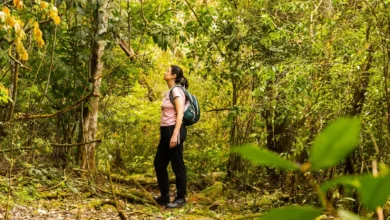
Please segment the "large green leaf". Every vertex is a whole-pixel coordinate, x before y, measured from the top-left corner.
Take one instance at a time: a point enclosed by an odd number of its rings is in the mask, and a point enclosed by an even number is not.
[[[257,147],[247,144],[245,145],[240,147],[236,147],[232,149],[232,152],[236,152],[239,153],[245,158],[251,161],[256,164],[269,166],[272,167],[279,168],[287,170],[298,170],[299,166],[290,161],[284,159],[278,156],[278,155],[267,150],[261,149]]]
[[[313,220],[317,217],[321,215],[322,211],[321,209],[315,208],[308,206],[287,206],[285,207],[280,208],[276,209],[273,209],[269,212],[260,217],[261,220],[276,220],[280,219],[297,220]]]
[[[383,205],[387,200],[387,199],[390,195],[390,175],[386,176],[379,177],[375,177],[368,175],[361,177],[361,186],[359,189],[362,199],[362,203],[369,209],[373,210],[373,211],[379,206],[383,206]]]
[[[357,146],[360,129],[360,120],[357,118],[342,118],[333,123],[326,128],[320,135],[316,137],[312,148],[311,157],[312,169],[316,170],[324,168],[329,167],[336,164],[340,161],[344,159]]]
[[[360,188],[361,184],[360,183],[359,177],[357,176],[347,175],[349,176],[340,176],[330,180],[326,182],[321,185],[321,189],[323,192],[327,192],[329,188],[336,185],[351,186],[355,188]]]
[[[339,219],[346,220],[361,220],[366,219],[353,213],[349,212],[345,210],[338,210],[338,212],[337,212],[339,217],[341,218]]]

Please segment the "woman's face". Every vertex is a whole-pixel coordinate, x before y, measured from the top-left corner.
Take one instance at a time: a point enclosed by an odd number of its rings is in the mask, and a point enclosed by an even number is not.
[[[173,79],[177,78],[176,77],[176,74],[172,74],[172,69],[170,66],[164,74],[164,78],[162,78],[166,81]]]

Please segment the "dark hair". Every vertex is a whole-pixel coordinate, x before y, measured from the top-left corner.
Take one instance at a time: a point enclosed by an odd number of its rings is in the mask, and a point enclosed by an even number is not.
[[[175,74],[176,76],[175,83],[178,84],[179,84],[187,89],[188,89],[189,85],[188,86],[188,81],[186,77],[184,77],[183,72],[183,71],[179,66],[175,65],[171,65],[171,70],[172,74]]]

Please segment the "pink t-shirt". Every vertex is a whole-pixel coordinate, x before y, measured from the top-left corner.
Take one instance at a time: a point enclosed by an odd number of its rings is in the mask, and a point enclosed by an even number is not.
[[[169,91],[164,92],[164,97],[162,101],[161,109],[162,109],[160,126],[168,126],[175,125],[176,123],[176,115],[177,115],[175,107],[171,102],[169,98],[170,89]],[[183,104],[184,106],[185,101],[185,95],[181,88],[175,87],[172,91],[173,98],[178,97],[179,99]],[[188,107],[188,102],[184,107],[185,110],[186,106]]]

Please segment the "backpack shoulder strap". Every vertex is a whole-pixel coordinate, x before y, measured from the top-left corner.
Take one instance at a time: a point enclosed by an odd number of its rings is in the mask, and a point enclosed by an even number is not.
[[[179,85],[176,85],[172,87],[169,92],[169,98],[172,104],[175,105],[173,98],[174,98],[173,95],[173,89],[177,87],[179,87],[183,92],[185,96],[185,98],[187,98],[188,100],[187,94],[185,88],[183,88],[183,87]]]

